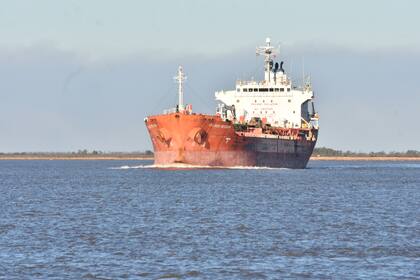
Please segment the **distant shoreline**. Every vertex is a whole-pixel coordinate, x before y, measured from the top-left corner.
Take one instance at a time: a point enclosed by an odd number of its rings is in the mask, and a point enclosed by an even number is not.
[[[154,156],[142,155],[121,154],[115,155],[66,155],[44,154],[35,154],[31,155],[26,154],[22,155],[17,154],[4,154],[0,156],[0,160],[153,160]],[[420,161],[420,157],[414,157],[378,156],[312,156],[310,160],[317,161],[383,161]]]
[[[402,157],[390,156],[372,156],[374,157],[368,156],[312,156],[309,160],[320,161],[330,160],[337,161],[420,161],[420,157],[406,157],[400,156]]]
[[[153,156],[129,155],[71,155],[58,155],[38,154],[36,155],[0,155],[0,160],[153,160],[154,158]]]

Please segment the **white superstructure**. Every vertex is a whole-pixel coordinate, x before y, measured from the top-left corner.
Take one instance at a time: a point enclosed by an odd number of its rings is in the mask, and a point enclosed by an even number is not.
[[[304,127],[318,127],[317,122],[318,118],[311,103],[314,97],[310,83],[305,84],[300,88],[293,87],[291,81],[285,73],[283,66],[283,61],[279,64],[273,61],[276,51],[270,43],[270,39],[267,38],[265,46],[257,47],[256,51],[257,55],[263,55],[265,59],[264,68],[264,80],[260,81],[237,81],[235,90],[219,91],[215,92],[216,100],[223,102],[219,106],[217,113],[228,112],[225,116],[235,122],[247,123],[253,119],[260,119],[265,123],[275,127],[297,128]]]

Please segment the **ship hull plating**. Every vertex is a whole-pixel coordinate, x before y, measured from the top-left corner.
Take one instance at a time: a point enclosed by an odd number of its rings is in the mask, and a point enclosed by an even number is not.
[[[156,165],[164,166],[179,163],[200,166],[229,167],[236,166],[253,166],[287,168],[305,168],[315,146],[318,131],[311,131],[311,138],[293,135],[288,136],[259,133],[247,133],[236,131],[231,123],[222,120],[219,116],[205,115],[192,115],[177,113],[164,115],[152,116],[147,119],[146,123],[153,145]]]

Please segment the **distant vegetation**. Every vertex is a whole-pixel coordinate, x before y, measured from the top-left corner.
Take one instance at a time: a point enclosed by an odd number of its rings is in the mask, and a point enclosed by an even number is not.
[[[334,157],[420,157],[420,151],[412,150],[408,150],[405,152],[386,152],[382,151],[378,152],[371,152],[367,153],[347,151],[336,150],[329,148],[323,147],[319,147],[321,148],[315,148],[313,154],[313,156]]]
[[[83,150],[79,150],[76,152],[71,152],[71,154],[84,155],[109,155],[113,156],[118,155],[136,155],[149,156],[153,156],[153,152],[151,150],[147,150],[143,152],[135,151],[137,152],[107,152],[95,150],[91,151],[85,149]]]
[[[33,157],[52,158],[107,158],[150,158],[154,155],[152,150],[128,152],[111,152],[96,150],[81,149],[81,150],[70,152],[28,152],[0,153],[0,158],[29,158]],[[347,151],[336,150],[324,147],[315,148],[313,154],[314,157],[382,157],[416,157],[420,158],[420,151],[413,150],[409,150],[405,152],[371,152],[367,153]]]
[[[81,150],[70,152],[24,152],[0,153],[0,157],[38,157],[36,156],[45,157],[81,157],[79,158],[88,157],[153,157],[153,152],[149,150],[144,151],[124,152],[107,152],[98,150],[94,150],[90,151],[86,149],[81,149]]]

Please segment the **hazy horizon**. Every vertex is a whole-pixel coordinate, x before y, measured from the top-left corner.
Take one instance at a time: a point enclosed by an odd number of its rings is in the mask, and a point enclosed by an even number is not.
[[[3,133],[0,139],[0,152],[62,152],[82,149],[108,151],[142,151],[153,149],[142,119],[150,114],[158,114],[176,103],[176,85],[173,80],[178,65],[183,65],[188,78],[185,95],[186,103],[192,103],[195,112],[215,113],[214,90],[234,88],[236,79],[262,78],[262,57],[255,57],[255,47],[264,43],[266,36],[271,37],[274,44],[280,44],[280,60],[284,60],[286,72],[300,85],[303,59],[306,73],[311,75],[316,98],[316,108],[320,115],[320,135],[317,146],[359,152],[420,150],[420,131],[415,125],[420,107],[420,88],[417,82],[420,62],[420,32],[417,28],[420,22],[415,12],[420,5],[414,1],[403,1],[398,5],[374,1],[364,4],[364,10],[357,9],[365,2],[359,1],[340,5],[332,1],[323,1],[319,4],[298,2],[294,3],[267,1],[260,5],[244,1],[200,3],[184,1],[166,2],[167,8],[162,10],[158,4],[128,1],[123,5],[93,1],[89,2],[71,1],[61,5],[51,1],[34,4],[21,1],[6,1],[0,15],[0,128]],[[271,18],[269,26],[264,23],[265,17]],[[275,17],[284,7],[287,12]],[[243,21],[253,15],[253,22]],[[210,15],[218,12],[218,20]],[[258,13],[269,9],[268,14]],[[298,15],[300,21],[292,21]]]

